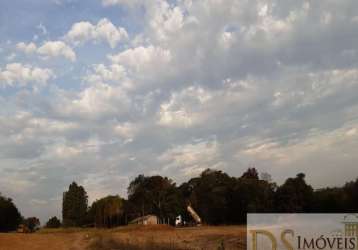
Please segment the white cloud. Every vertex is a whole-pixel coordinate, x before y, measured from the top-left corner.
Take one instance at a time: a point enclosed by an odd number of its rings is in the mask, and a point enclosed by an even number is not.
[[[102,4],[105,6],[121,5],[125,5],[133,7],[139,4],[143,4],[145,2],[142,0],[102,0]]]
[[[154,73],[160,72],[161,67],[165,67],[165,65],[170,63],[172,58],[171,52],[169,50],[158,47],[151,46],[145,47],[140,46],[135,48],[126,50],[115,55],[108,55],[109,59],[114,63],[120,64],[126,67],[134,73]]]
[[[104,82],[114,82],[118,83],[122,80],[126,79],[127,74],[125,69],[122,65],[114,64],[111,65],[107,67],[106,65],[102,64],[96,64],[98,65],[93,65],[92,70],[89,74],[84,77],[84,80],[91,83]]]
[[[57,111],[62,114],[77,117],[81,117],[91,119],[97,119],[103,117],[107,117],[110,115],[114,116],[128,112],[130,105],[131,101],[121,87],[111,86],[107,84],[103,83],[97,83],[86,88],[76,95],[76,98],[66,98],[62,100],[59,104],[58,102]]]
[[[31,84],[35,87],[45,86],[50,79],[55,77],[53,71],[47,68],[34,67],[30,65],[26,65],[19,63],[10,63],[12,64],[7,64],[3,70],[0,69],[0,84],[2,87],[11,86],[9,87],[17,85],[22,87]]]
[[[158,125],[174,128],[188,128],[206,124],[205,126],[209,127],[209,124],[217,124],[219,117],[224,116],[226,112],[234,107],[237,113],[244,112],[257,102],[260,98],[260,91],[258,88],[260,81],[249,79],[245,81],[232,81],[230,78],[223,81],[223,88],[219,89],[212,89],[195,86],[188,87],[178,92],[173,93],[168,101],[161,104],[158,114],[159,118]]]
[[[27,44],[23,42],[21,42],[16,45],[16,47],[17,49],[27,54],[30,54],[36,52],[37,48],[36,44],[31,42],[32,43]]]
[[[261,162],[264,167],[268,167],[276,174],[281,171],[290,171],[292,167],[308,173],[308,178],[319,179],[319,183],[325,183],[329,177],[329,182],[335,183],[335,185],[342,185],[340,182],[335,180],[337,176],[342,176],[342,171],[348,173],[354,171],[350,162],[354,162],[357,158],[355,154],[351,154],[349,148],[355,148],[357,145],[357,134],[354,128],[350,128],[357,123],[348,123],[337,129],[330,131],[322,131],[318,129],[311,129],[310,133],[306,136],[284,143],[280,140],[269,138],[251,137],[251,140],[246,142],[245,146],[237,152],[235,156],[237,160],[248,159],[249,162]],[[326,175],[322,175],[322,169],[324,169]],[[283,175],[282,179],[286,178]],[[336,167],[338,164],[340,167]],[[314,185],[318,185],[316,182]]]
[[[76,60],[76,55],[74,51],[67,45],[64,42],[60,41],[47,41],[49,42],[45,42],[42,46],[38,48],[38,53],[46,58],[48,58],[62,56],[69,60],[74,61]]]
[[[119,42],[128,39],[128,35],[127,31],[123,28],[114,26],[108,19],[104,18],[99,20],[97,24],[93,25],[92,23],[88,22],[84,22],[84,21],[73,24],[71,28],[66,35],[65,38],[76,45],[92,40],[96,42],[103,41],[107,41],[111,48],[115,48]]]
[[[212,141],[206,141],[190,143],[190,144],[177,145],[166,151],[159,156],[158,159],[164,166],[163,170],[179,170],[180,173],[188,177],[192,177],[198,174],[207,168],[215,168],[220,165],[224,164],[219,160],[220,155],[219,144],[214,140]]]
[[[133,137],[137,134],[139,130],[138,125],[128,122],[124,122],[126,123],[121,123],[116,125],[114,128],[114,133],[117,134],[122,137],[126,139],[133,139]]]
[[[183,127],[187,128],[201,123],[207,118],[205,113],[199,111],[203,111],[202,107],[208,103],[212,97],[211,93],[199,87],[190,87],[185,89],[179,93],[172,94],[169,102],[161,104],[159,114],[159,124],[165,126],[173,127],[173,128],[177,127],[178,128]]]
[[[44,42],[42,46],[38,47],[37,46],[36,44],[32,42],[27,44],[23,42],[18,43],[16,46],[17,49],[27,54],[37,53],[45,59],[56,57],[60,57],[61,56],[69,60],[74,61],[76,60],[76,54],[73,49],[68,46],[67,44],[62,41],[46,41],[48,42]]]
[[[357,128],[352,128],[347,131],[346,132],[346,136],[352,137],[356,135],[358,132]]]
[[[169,36],[175,36],[178,31],[183,27],[184,23],[184,15],[182,9],[178,6],[171,7],[166,1],[156,1],[155,4],[149,4],[150,26],[151,28],[156,34],[157,39],[162,40],[167,40]]]

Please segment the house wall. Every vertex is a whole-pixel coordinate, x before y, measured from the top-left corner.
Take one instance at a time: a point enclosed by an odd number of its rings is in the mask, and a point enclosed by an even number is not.
[[[153,225],[158,224],[157,217],[153,216],[151,216],[145,220],[145,225]]]

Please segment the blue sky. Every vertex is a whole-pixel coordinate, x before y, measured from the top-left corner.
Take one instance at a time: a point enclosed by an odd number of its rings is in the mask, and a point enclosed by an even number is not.
[[[188,180],[207,168],[216,168],[238,177],[248,166],[254,166],[261,172],[269,172],[278,184],[300,172],[305,172],[308,181],[317,187],[340,185],[357,177],[358,115],[358,2],[331,0],[322,2],[275,0],[204,0],[200,1],[184,0],[171,1],[161,0],[80,0],[26,1],[17,0],[0,2],[0,172],[0,193],[14,198],[24,216],[38,216],[44,222],[52,215],[60,216],[62,193],[73,180],[86,187],[91,201],[109,194],[119,194],[125,197],[127,184],[138,174],[159,174],[171,177],[178,183]]]

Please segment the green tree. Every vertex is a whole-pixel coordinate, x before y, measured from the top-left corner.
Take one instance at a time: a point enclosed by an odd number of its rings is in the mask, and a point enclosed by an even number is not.
[[[88,198],[87,194],[85,190],[82,186],[76,185],[78,183],[74,182],[69,186],[69,190],[63,193],[62,213],[63,221],[63,225],[66,227],[81,226],[85,224],[86,220],[87,209],[88,203]]]
[[[21,215],[17,208],[10,198],[3,197],[0,193],[0,232],[6,232],[16,230],[22,219]]]
[[[40,220],[38,218],[34,217],[30,217],[28,218],[27,218],[23,220],[23,224],[27,226],[28,229],[32,232],[33,232],[39,229],[40,225]]]
[[[298,212],[309,212],[312,210],[313,202],[313,188],[305,182],[305,174],[301,173],[294,178],[288,178],[282,186],[278,187],[275,196],[275,207],[278,212],[287,212],[291,213]]]
[[[314,193],[313,206],[313,211],[319,213],[336,213],[349,212],[349,209],[347,212],[347,206],[346,208],[347,200],[347,196],[343,188],[323,188],[325,189],[320,189],[315,191]]]
[[[343,190],[345,194],[346,198],[345,203],[345,212],[356,212],[358,209],[358,179],[354,180],[356,181],[349,182],[344,185]]]
[[[246,213],[255,213],[272,212],[274,209],[274,196],[276,185],[272,183],[265,180],[259,180],[256,170],[255,171],[251,170],[251,173],[256,172],[256,174],[250,175],[252,174],[243,174],[242,177],[236,179],[230,190],[229,199],[229,205],[230,209],[229,213],[230,219],[230,223],[241,224],[246,223]]]
[[[139,175],[138,177],[133,180],[130,184],[128,188],[128,199],[130,206],[127,206],[135,209],[131,211],[127,211],[129,214],[138,216],[139,215],[153,214],[157,215],[160,219],[165,219],[169,218],[173,223],[175,218],[183,208],[183,204],[181,196],[179,191],[176,187],[176,184],[170,179],[166,177],[157,176],[153,176],[147,177],[143,175]]]
[[[55,215],[54,217],[50,218],[46,224],[46,227],[49,228],[60,228],[61,226],[61,222]]]
[[[89,213],[92,219],[92,221],[96,227],[105,227],[109,228],[123,224],[124,224],[124,201],[121,197],[117,196],[107,196],[107,197],[94,201],[89,211]]]
[[[233,183],[233,179],[226,174],[221,171],[207,169],[201,173],[200,177],[191,179],[188,183],[181,184],[181,190],[186,198],[191,204],[196,211],[205,223],[212,224],[220,224],[227,223],[229,220],[228,216],[229,208],[229,201],[228,196]]]

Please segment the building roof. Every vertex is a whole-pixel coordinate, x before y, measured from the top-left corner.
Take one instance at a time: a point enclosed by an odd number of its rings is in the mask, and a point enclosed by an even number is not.
[[[354,214],[348,214],[344,216],[344,218],[343,223],[345,224],[358,223],[358,215]]]
[[[140,221],[144,221],[152,217],[158,218],[157,217],[156,215],[147,215],[145,216],[139,217],[129,222],[130,223],[136,223]]]

